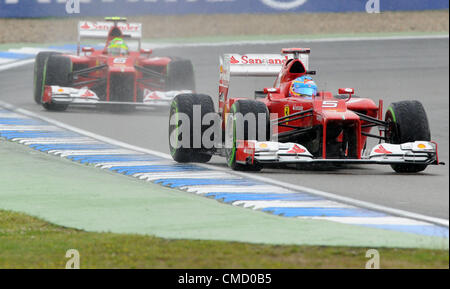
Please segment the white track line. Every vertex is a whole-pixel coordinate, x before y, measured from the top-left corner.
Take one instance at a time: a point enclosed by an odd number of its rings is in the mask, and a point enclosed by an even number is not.
[[[12,69],[18,67],[28,64],[34,63],[35,59],[33,58],[31,59],[22,60],[18,61],[14,61],[14,62],[3,65],[0,66],[0,72],[6,70]]]
[[[447,227],[449,227],[449,220],[427,216],[420,214],[392,208],[338,195],[302,186],[287,183],[247,173],[231,171],[229,168],[220,168],[204,164],[196,164],[198,165],[212,170],[225,172],[228,173],[274,185],[285,189],[308,193],[359,207],[362,207],[394,215],[432,223]],[[100,141],[121,147],[128,150],[155,155],[167,159],[172,160],[172,157],[168,154],[163,153],[139,147],[106,137],[81,129],[72,126],[47,117],[42,116],[24,109],[18,108],[10,104],[0,101],[0,105],[6,108],[30,117],[37,118],[59,127],[96,139]]]
[[[305,43],[317,43],[340,42],[372,41],[406,40],[418,40],[425,39],[429,40],[438,39],[449,39],[449,34],[439,34],[437,35],[410,35],[400,36],[402,35],[394,36],[376,36],[354,37],[346,37],[314,38],[300,38],[294,35],[292,39],[269,40],[245,40],[217,42],[191,43],[186,43],[182,44],[176,43],[168,43],[156,44],[148,42],[144,42],[143,45],[156,49],[184,47],[215,47],[230,46],[253,45],[287,44],[300,42]]]

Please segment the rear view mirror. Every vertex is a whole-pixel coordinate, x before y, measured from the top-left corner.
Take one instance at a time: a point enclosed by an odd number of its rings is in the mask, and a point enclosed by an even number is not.
[[[273,93],[280,93],[280,88],[264,88],[264,94]]]
[[[352,96],[355,92],[354,88],[339,88],[338,93],[341,94],[345,95],[346,93],[349,97],[345,100],[348,101],[352,98]]]
[[[355,93],[354,88],[339,88],[338,93],[341,94],[348,94],[353,95]]]
[[[82,48],[82,52],[86,52],[84,53],[88,52],[91,53],[95,50],[93,49],[95,48],[86,46]]]
[[[147,49],[141,48],[140,51],[141,54],[149,55],[152,54],[153,50],[152,52],[152,49]]]
[[[87,47],[82,47],[82,52],[85,53],[85,54],[94,52],[94,48],[93,47],[89,47],[85,46]]]

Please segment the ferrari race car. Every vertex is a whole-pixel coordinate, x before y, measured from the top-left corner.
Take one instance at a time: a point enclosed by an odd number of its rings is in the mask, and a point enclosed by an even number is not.
[[[316,73],[308,68],[310,48],[282,49],[282,55],[274,54],[250,54],[246,55],[230,54],[223,55],[220,60],[219,109],[216,114],[211,96],[199,94],[181,94],[176,96],[170,107],[169,141],[170,151],[174,160],[178,162],[208,162],[214,154],[225,157],[229,166],[234,170],[261,170],[265,165],[282,164],[295,164],[299,166],[307,164],[329,165],[354,164],[378,164],[391,165],[396,172],[407,173],[423,171],[429,165],[444,164],[439,162],[436,143],[430,140],[430,130],[425,110],[419,101],[400,101],[390,105],[383,120],[383,100],[377,104],[370,99],[357,97],[353,88],[340,88],[337,96],[328,91],[318,91],[312,97],[292,96],[290,90],[292,82],[300,77]],[[231,76],[252,77],[277,76],[274,86],[255,93],[255,98],[229,98],[228,94]],[[367,138],[375,138],[379,144],[367,151]],[[379,128],[377,133],[370,133],[373,127]]]
[[[36,56],[34,70],[34,98],[37,104],[42,104],[46,110],[63,111],[70,105],[117,105],[121,107],[138,106],[168,106],[176,94],[191,92],[195,89],[195,78],[192,64],[189,60],[167,57],[150,57],[152,50],[141,48],[142,28],[140,23],[127,23],[125,18],[105,18],[105,22],[98,22],[80,21],[78,25],[78,46],[76,55],[53,52],[41,52]],[[81,46],[81,39],[106,39],[106,46],[102,49],[95,49],[91,47]],[[136,44],[130,50],[125,43]]]

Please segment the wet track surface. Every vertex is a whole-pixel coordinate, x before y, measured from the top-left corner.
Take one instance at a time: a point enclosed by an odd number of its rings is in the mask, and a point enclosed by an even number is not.
[[[195,67],[198,92],[209,94],[216,100],[218,79],[218,58],[221,53],[278,53],[282,47],[312,47],[310,69],[319,71],[315,78],[320,88],[336,91],[338,87],[355,87],[358,95],[376,100],[383,98],[386,107],[392,102],[410,99],[422,101],[428,114],[433,140],[439,142],[440,161],[449,162],[449,68],[448,39],[438,40],[423,40],[398,40],[343,42],[306,43],[175,48],[156,50],[155,55],[169,55],[190,58]],[[449,170],[448,166],[430,167],[423,173],[412,175],[401,175],[394,173],[389,166],[353,166],[338,170],[317,170],[265,169],[257,175],[333,193],[340,195],[408,211],[448,219],[449,215]],[[11,70],[0,72],[1,100],[77,127],[135,145],[163,152],[168,154],[168,111],[139,111],[132,113],[112,113],[90,109],[70,109],[63,113],[47,112],[32,101],[32,64]],[[270,78],[254,79],[232,79],[230,95],[236,97],[252,97],[254,90],[271,86],[274,80]],[[222,167],[226,166],[222,158],[213,158],[212,164]]]

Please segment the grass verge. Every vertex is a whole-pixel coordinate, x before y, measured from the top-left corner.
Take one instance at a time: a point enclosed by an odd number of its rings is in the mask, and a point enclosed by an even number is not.
[[[272,268],[363,268],[368,260],[365,255],[367,248],[336,247],[263,245],[233,242],[187,240],[171,240],[149,236],[107,233],[92,233],[54,225],[22,213],[0,210],[0,268],[64,268],[67,261],[65,254],[68,249],[77,249],[80,253],[80,268]],[[379,248],[381,268],[449,268],[449,252],[445,250],[407,249],[393,249]]]

